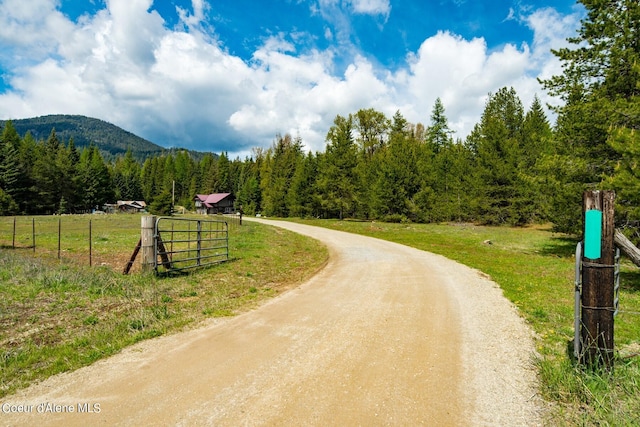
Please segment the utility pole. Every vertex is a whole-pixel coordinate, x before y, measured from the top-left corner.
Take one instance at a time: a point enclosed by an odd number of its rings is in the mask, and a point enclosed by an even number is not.
[[[611,191],[586,191],[583,195],[583,206],[585,222],[584,250],[582,260],[582,299],[581,316],[582,320],[581,335],[581,363],[591,366],[601,365],[607,368],[612,367],[614,354],[614,286],[615,252],[614,238],[615,232],[614,212],[615,192]]]

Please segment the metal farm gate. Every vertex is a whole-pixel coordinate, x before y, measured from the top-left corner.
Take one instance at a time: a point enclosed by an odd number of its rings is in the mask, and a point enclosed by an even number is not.
[[[229,250],[228,225],[225,221],[164,217],[160,217],[156,219],[155,228],[154,250],[155,254],[155,269],[157,273],[166,273],[207,266],[223,262],[229,260]]]

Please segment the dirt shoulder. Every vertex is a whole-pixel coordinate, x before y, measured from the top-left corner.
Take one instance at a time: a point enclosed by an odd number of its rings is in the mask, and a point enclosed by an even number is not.
[[[381,240],[292,223],[276,222],[272,224],[313,237],[328,245],[331,259],[325,268],[305,284],[276,298],[257,309],[234,318],[214,320],[202,328],[141,343],[113,357],[71,373],[59,375],[4,399],[0,404],[0,425],[437,425],[540,425],[535,373],[531,364],[533,345],[531,333],[498,287],[478,272],[439,256]]]

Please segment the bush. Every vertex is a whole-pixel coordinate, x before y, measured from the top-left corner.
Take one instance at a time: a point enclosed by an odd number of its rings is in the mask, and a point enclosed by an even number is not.
[[[0,190],[0,216],[13,215],[19,213],[19,208],[17,204],[12,197],[1,189]]]
[[[384,222],[395,223],[408,223],[409,221],[407,217],[405,215],[401,214],[387,214],[383,219]]]
[[[172,195],[166,191],[155,197],[149,207],[150,213],[154,215],[171,215],[172,211]]]

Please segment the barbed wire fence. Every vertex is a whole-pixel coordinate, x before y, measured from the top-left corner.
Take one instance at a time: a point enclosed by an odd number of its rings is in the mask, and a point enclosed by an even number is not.
[[[140,214],[108,214],[104,215],[84,214],[82,215],[26,216],[0,217],[0,248],[17,250],[23,253],[59,261],[91,266],[108,266],[120,271],[125,266],[140,237]],[[208,215],[210,219],[222,220],[228,223],[230,233],[242,225],[240,215]]]
[[[65,215],[59,216],[13,217],[0,217],[0,248],[17,250],[37,256],[85,265],[93,266],[98,265],[111,265],[116,266],[121,252],[126,253],[139,237],[140,232],[139,217],[126,215],[109,216],[87,215]]]

